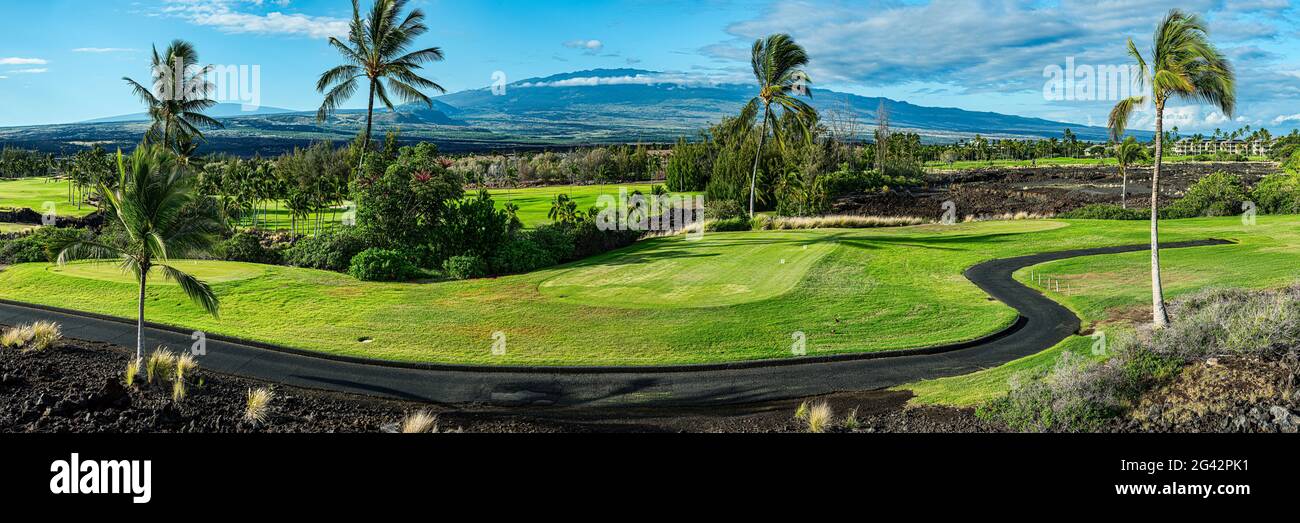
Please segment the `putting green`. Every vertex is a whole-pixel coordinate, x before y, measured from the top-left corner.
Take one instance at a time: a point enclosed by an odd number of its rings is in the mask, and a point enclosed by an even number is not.
[[[654,308],[709,307],[745,303],[774,297],[788,292],[801,280],[812,265],[836,247],[834,237],[813,231],[773,231],[764,236],[707,234],[695,241],[643,242],[613,255],[607,255],[546,280],[539,286],[543,295],[563,301],[623,308]]]
[[[173,260],[170,265],[210,284],[216,284],[260,277],[265,271],[265,266],[247,263],[200,260]],[[50,272],[66,276],[121,283],[135,283],[134,275],[124,272],[115,262],[95,262],[81,261],[62,266],[52,265],[46,269]],[[156,267],[151,270],[148,285],[177,285],[166,279],[160,269]]]

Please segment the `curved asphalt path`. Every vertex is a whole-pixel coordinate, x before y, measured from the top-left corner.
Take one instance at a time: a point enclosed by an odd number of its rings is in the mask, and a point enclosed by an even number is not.
[[[968,268],[966,277],[996,299],[1018,310],[1022,318],[1008,330],[972,343],[910,351],[791,360],[672,368],[558,368],[521,370],[428,365],[424,367],[330,359],[283,348],[268,348],[209,335],[206,356],[200,357],[201,366],[210,370],[297,386],[439,403],[514,406],[556,405],[577,407],[680,406],[753,403],[846,391],[880,389],[925,379],[966,374],[1046,350],[1080,329],[1080,319],[1064,307],[1012,279],[1011,274],[1020,268],[1072,257],[1148,250],[1148,244],[1044,253],[989,261]],[[0,323],[12,325],[40,320],[59,322],[66,337],[131,347],[136,337],[135,322],[5,301],[0,302]],[[190,336],[157,325],[146,329],[146,346],[190,347]],[[1163,249],[1231,244],[1221,239],[1161,244]]]

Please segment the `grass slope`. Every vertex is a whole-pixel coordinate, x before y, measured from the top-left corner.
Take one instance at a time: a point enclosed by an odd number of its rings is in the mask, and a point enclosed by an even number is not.
[[[1202,238],[1211,237],[1240,240],[1242,244],[1166,250],[1161,253],[1163,283],[1167,301],[1207,288],[1276,288],[1300,282],[1300,274],[1294,269],[1300,261],[1300,216],[1259,216],[1255,225],[1244,225],[1239,218],[1194,219],[1162,222],[1163,239],[1175,240],[1166,233],[1173,232],[1181,237],[1186,230],[1199,230]],[[1090,327],[1112,339],[1131,328],[1126,320],[1150,321],[1150,258],[1149,251],[1082,257],[1047,263],[1017,271],[1014,276],[1018,281],[1037,289],[1074,311]],[[931,404],[975,405],[1003,394],[1008,390],[1008,379],[1018,371],[1052,366],[1062,351],[1091,354],[1092,338],[1075,336],[1067,339],[1051,350],[998,367],[963,376],[924,381],[900,387],[917,393],[912,403]],[[1055,283],[1039,280],[1061,280],[1059,292]],[[1080,225],[1113,223],[1081,221]]]
[[[81,217],[94,211],[95,207],[85,204],[78,206],[68,198],[69,194],[68,190],[70,182],[65,180],[55,181],[49,178],[25,178],[21,179],[0,179],[0,208],[29,208],[39,212],[45,212],[45,202],[52,202],[55,206],[55,215]]]
[[[341,274],[268,266],[263,275],[214,284],[224,307],[220,320],[207,317],[174,287],[160,286],[149,289],[148,315],[152,320],[327,352],[412,361],[501,364],[644,365],[791,357],[792,334],[805,332],[809,355],[907,348],[973,339],[1013,322],[1014,311],[988,297],[962,276],[963,269],[982,260],[1053,250],[1144,242],[1148,230],[1143,222],[1017,221],[862,230],[777,231],[708,234],[698,243],[679,237],[648,240],[624,250],[558,268],[496,279],[428,284],[361,283]],[[1172,297],[1202,284],[1207,273],[1217,281],[1252,281],[1271,286],[1284,271],[1272,270],[1263,278],[1259,265],[1296,266],[1297,217],[1260,217],[1258,225],[1246,226],[1234,218],[1166,222],[1164,237],[1169,241],[1216,237],[1238,239],[1241,245],[1206,248],[1217,252],[1199,256],[1200,249],[1168,250],[1170,266],[1187,266],[1168,275]],[[131,317],[135,296],[132,284],[56,274],[43,264],[27,264],[0,271],[0,297]],[[505,356],[491,356],[492,335],[499,330],[508,336]],[[703,289],[748,286],[744,293],[719,297]],[[1270,256],[1272,260],[1242,264],[1232,252]],[[1126,293],[1127,307],[1140,306],[1145,295],[1140,287]],[[1111,290],[1098,286],[1087,295],[1106,301]],[[642,269],[656,276],[639,279]]]

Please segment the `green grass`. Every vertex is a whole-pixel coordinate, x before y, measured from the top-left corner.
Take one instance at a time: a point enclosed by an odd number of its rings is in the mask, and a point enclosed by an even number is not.
[[[341,274],[268,265],[260,276],[213,283],[223,305],[220,320],[207,317],[174,286],[161,285],[148,289],[148,318],[157,321],[325,352],[410,361],[489,364],[594,365],[698,363],[791,357],[792,335],[804,332],[809,355],[890,350],[969,340],[1000,329],[1014,320],[1015,312],[988,297],[961,275],[964,268],[984,260],[1053,250],[1145,242],[1147,231],[1144,222],[1052,221],[990,222],[880,229],[711,233],[695,243],[680,237],[655,239],[577,263],[524,275],[460,282],[387,284],[359,282]],[[1300,260],[1298,217],[1260,217],[1257,226],[1243,226],[1237,218],[1166,221],[1163,238],[1170,241],[1215,237],[1240,239],[1240,245],[1166,251],[1171,270],[1167,282],[1174,297],[1210,280],[1273,286]],[[136,293],[130,282],[78,277],[52,272],[47,264],[26,264],[0,271],[0,297],[131,317]],[[1070,297],[1086,310],[1091,300],[1109,300],[1113,289],[1098,286]],[[982,389],[964,393],[951,383],[943,387],[951,397],[986,397],[999,377],[986,376]],[[1144,293],[1136,284],[1115,302],[1140,307]],[[506,355],[491,356],[494,331],[507,334]],[[1243,262],[1241,257],[1266,256],[1267,260]],[[719,296],[718,289],[738,289]]]
[[[95,207],[83,203],[79,206],[68,199],[70,182],[66,180],[55,181],[49,178],[0,179],[0,208],[29,208],[44,214],[46,201],[55,204],[55,215],[78,217],[87,215],[94,211]]]
[[[1242,244],[1165,250],[1161,252],[1162,279],[1167,301],[1207,288],[1275,288],[1297,283],[1300,276],[1294,269],[1300,262],[1300,216],[1259,216],[1255,226],[1243,225],[1239,218],[1195,219],[1161,222],[1164,232],[1198,230],[1201,238],[1239,239]],[[1040,291],[1074,311],[1084,321],[1084,326],[1106,334],[1111,339],[1129,329],[1130,320],[1150,321],[1150,254],[1142,252],[1072,258],[1022,269],[1013,274],[1017,280]],[[897,388],[912,390],[916,395],[912,404],[976,405],[1006,393],[1009,379],[1015,372],[1051,366],[1064,350],[1089,355],[1092,338],[1074,336],[1048,351],[994,368],[967,375],[913,383]],[[1062,281],[1060,292],[1056,291],[1056,285],[1031,279],[1031,274]],[[1079,224],[1109,224],[1114,222],[1079,221]]]
[[[216,284],[259,277],[264,274],[267,266],[249,263],[194,260],[181,260],[169,262],[176,268],[186,272],[210,284]],[[116,263],[108,262],[77,262],[62,266],[52,265],[45,267],[49,272],[60,275],[108,282],[136,284],[133,274],[123,272]],[[148,285],[177,285],[173,282],[166,280],[160,270],[156,268],[150,271]]]
[[[551,222],[547,216],[556,195],[562,193],[576,199],[579,210],[585,212],[597,203],[598,199],[603,193],[617,198],[620,188],[626,188],[628,195],[637,190],[648,196],[654,183],[571,186],[557,186],[511,189],[493,189],[489,190],[498,208],[502,210],[507,202],[512,202],[519,206],[519,217],[528,228]],[[61,216],[84,216],[94,211],[94,207],[83,203],[79,208],[68,200],[68,187],[70,182],[66,180],[54,181],[47,178],[30,178],[15,180],[0,180],[0,207],[27,208],[43,212],[45,202],[54,202],[56,213]],[[259,214],[257,227],[275,230],[291,230],[293,220],[289,211],[279,202],[270,202],[264,214]],[[319,213],[323,227],[330,227],[342,221],[345,206],[335,210]],[[311,213],[308,218],[299,220],[300,232],[313,229],[318,213]],[[245,220],[242,225],[252,225],[251,220]]]
[[[0,234],[26,231],[32,229],[39,227],[39,225],[14,223],[0,223]]]
[[[601,195],[607,195],[618,198],[620,188],[625,189],[629,197],[635,191],[639,190],[648,197],[654,185],[662,184],[641,183],[643,184],[621,184],[554,186],[513,189],[490,189],[489,191],[498,209],[504,209],[505,204],[511,202],[519,206],[518,216],[528,228],[552,222],[548,217],[555,197],[559,194],[566,194],[577,202],[577,209],[585,213],[596,204]]]

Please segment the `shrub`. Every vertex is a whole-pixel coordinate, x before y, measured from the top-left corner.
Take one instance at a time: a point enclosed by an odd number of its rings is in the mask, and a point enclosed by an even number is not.
[[[1228,216],[1239,214],[1242,210],[1242,202],[1247,199],[1244,184],[1238,176],[1222,172],[1217,172],[1203,177],[1190,187],[1183,198],[1179,199],[1166,209],[1166,217],[1174,219],[1199,217]]]
[[[861,422],[858,418],[858,408],[856,407],[851,410],[842,422],[842,426],[846,429],[851,430],[857,430],[860,426]]]
[[[271,389],[263,387],[255,389],[249,389],[243,418],[246,421],[255,425],[263,425],[269,418],[270,408],[270,403],[274,400],[275,394]]]
[[[813,433],[822,433],[831,428],[833,421],[833,411],[827,402],[822,401],[815,404],[808,410],[806,422],[808,432]]]
[[[411,263],[407,255],[397,250],[374,248],[369,248],[353,257],[349,266],[348,273],[356,279],[364,281],[405,281],[416,278],[420,275],[419,269]]]
[[[1142,220],[1150,218],[1150,211],[1139,208],[1125,209],[1119,206],[1110,204],[1094,204],[1065,212],[1059,217],[1070,219],[1126,220]]]
[[[462,255],[448,258],[443,265],[443,271],[448,278],[459,280],[478,278],[484,276],[487,271],[486,265],[480,257],[475,255]]]
[[[62,338],[61,330],[59,324],[47,321],[38,321],[31,325],[30,329],[32,333],[31,339],[28,345],[28,350],[33,351],[43,351],[53,346],[53,344]]]
[[[675,192],[688,191],[701,191],[705,189],[712,166],[709,162],[709,149],[707,143],[688,143],[683,139],[679,139],[667,161],[665,168],[668,189]]]
[[[303,238],[285,251],[283,257],[286,263],[293,266],[341,272],[347,271],[353,258],[367,247],[365,240],[358,230],[352,227],[344,227],[328,231],[316,236]]]
[[[753,225],[750,219],[746,217],[735,217],[731,218],[719,219],[705,222],[705,228],[706,232],[725,232],[748,231],[753,230]]]
[[[1273,214],[1300,214],[1300,174],[1291,172],[1268,175],[1259,181],[1251,193],[1251,197],[1256,204],[1258,212]]]
[[[427,411],[421,410],[408,415],[401,424],[401,433],[434,433],[438,432],[438,419],[436,415],[432,415]]]
[[[1120,375],[1112,370],[1116,367],[1095,362],[1065,351],[1050,370],[1019,373],[1013,376],[1008,394],[981,409],[981,415],[1001,420],[1014,430],[1025,431],[1085,431],[1095,429],[1119,411],[1120,407],[1116,393]]]
[[[711,200],[706,204],[704,214],[706,220],[723,220],[737,218],[748,218],[748,210],[738,202],[733,200]]]
[[[72,241],[82,238],[86,235],[85,231],[77,229],[54,227],[40,227],[30,233],[5,242],[0,242],[0,264],[16,264],[20,263],[55,262],[63,247]]]
[[[500,248],[490,261],[491,271],[496,274],[507,274],[524,273],[554,265],[558,262],[555,257],[533,239],[531,235],[522,234],[513,238]]]
[[[223,260],[264,264],[281,264],[282,257],[279,251],[264,245],[261,237],[255,234],[241,231],[223,242],[217,247],[217,251]]]
[[[464,182],[459,174],[446,169],[434,144],[425,142],[411,147],[402,147],[394,161],[378,172],[382,159],[374,159],[376,165],[367,167],[352,183],[351,192],[357,204],[356,219],[370,245],[389,248],[433,244],[438,237],[452,207],[464,197]]]
[[[832,198],[846,195],[879,192],[899,187],[919,185],[921,181],[917,172],[907,169],[896,171],[901,175],[893,176],[883,175],[877,170],[856,171],[851,169],[848,164],[844,164],[836,171],[825,175],[824,183],[828,194]]]
[[[437,231],[432,246],[431,258],[425,266],[433,266],[451,256],[456,255],[472,254],[485,258],[489,257],[499,249],[509,238],[512,232],[512,218],[509,212],[497,209],[489,193],[485,190],[481,190],[476,195],[451,204],[445,213],[445,219]]]
[[[576,244],[575,234],[579,227],[567,227],[547,223],[523,234],[539,246],[558,263],[577,259],[575,252]]]
[[[809,418],[809,404],[805,401],[799,405],[794,414],[794,418],[798,420],[805,421]]]

